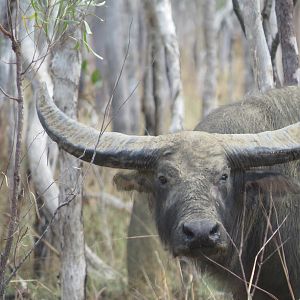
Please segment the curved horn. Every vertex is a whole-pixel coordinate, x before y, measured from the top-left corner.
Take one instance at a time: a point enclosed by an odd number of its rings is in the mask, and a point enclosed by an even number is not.
[[[240,168],[245,168],[245,169],[253,167],[270,166],[300,159],[300,122],[294,124],[278,130],[262,132],[255,134],[228,134],[223,141],[223,144],[228,157],[233,167]]]
[[[149,168],[154,164],[164,147],[172,146],[161,137],[145,136],[131,136],[114,132],[106,132],[102,133],[94,129],[81,124],[70,118],[63,113],[58,109],[50,98],[44,83],[37,95],[37,110],[40,121],[49,136],[63,149],[69,153],[85,161],[99,165],[109,167],[131,169],[138,169]]]

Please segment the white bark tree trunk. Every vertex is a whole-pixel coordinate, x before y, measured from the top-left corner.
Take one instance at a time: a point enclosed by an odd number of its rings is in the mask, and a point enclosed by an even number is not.
[[[294,16],[295,32],[297,41],[298,49],[300,49],[300,1],[297,1],[296,5],[295,6],[294,12]]]
[[[274,86],[273,77],[273,72],[271,60],[269,51],[264,33],[261,19],[261,15],[260,0],[255,0],[251,1],[247,0],[239,0],[240,7],[243,14],[243,18],[244,22],[247,41],[248,41],[251,55],[251,61],[255,80],[258,90],[265,91],[273,87]]]
[[[134,17],[136,13],[138,2],[136,1],[110,0],[106,1],[105,22],[99,26],[105,26],[103,33],[103,42],[105,43],[104,64],[104,75],[106,78],[109,96],[112,97],[111,108],[112,126],[113,131],[121,132],[129,134],[137,134],[139,130],[140,106],[140,99],[137,91],[130,95],[136,87],[138,80],[136,71],[138,68],[138,51],[136,51],[138,30],[138,19]],[[123,65],[127,50],[128,47],[128,55],[124,67]],[[132,27],[130,25],[132,16]],[[97,41],[99,44],[101,41]]]
[[[204,0],[202,7],[203,17],[203,33],[206,52],[206,73],[204,79],[202,101],[203,99],[203,108],[202,112],[203,116],[205,116],[217,107],[217,100],[216,91],[217,77],[216,79],[217,71],[217,34],[215,26],[215,22],[216,14],[215,16],[216,5],[215,0]]]
[[[300,85],[300,72],[299,55],[297,43],[294,26],[293,19],[293,11],[294,9],[293,0],[276,0],[276,11],[278,26],[279,37],[282,50],[282,60],[284,80],[284,85]]]
[[[180,65],[179,48],[176,33],[175,26],[172,15],[171,3],[170,0],[145,0],[145,6],[148,18],[152,20],[148,23],[153,26],[152,31],[157,34],[158,32],[158,38],[160,38],[164,48],[165,56],[165,70],[161,69],[161,73],[165,71],[167,76],[171,98],[172,104],[172,116],[171,125],[168,131],[175,132],[183,129],[184,107],[182,84],[180,76]]]
[[[7,93],[6,87],[7,87],[10,80],[9,75],[10,69],[12,65],[10,63],[12,57],[11,44],[11,43],[8,38],[4,37],[1,33],[0,38],[0,55],[1,59],[0,64],[0,87]],[[2,24],[5,28],[7,25],[6,14],[5,12],[7,11],[6,6],[6,1],[0,0],[0,24]],[[5,100],[8,100],[4,94],[0,90],[0,109],[3,104]]]
[[[122,23],[127,25],[127,29],[125,26],[125,35],[123,32],[125,44],[126,46],[129,42],[129,35],[130,33],[130,45],[128,58],[126,62],[125,68],[127,80],[127,84],[128,94],[132,93],[129,99],[125,105],[129,105],[130,123],[130,132],[135,134],[139,133],[140,128],[141,106],[141,98],[138,90],[140,86],[138,83],[140,75],[139,72],[140,71],[139,66],[140,55],[139,50],[139,21],[138,17],[140,5],[140,0],[125,0],[125,19]],[[131,28],[129,33],[130,23],[131,25]],[[132,92],[135,90],[134,94]]]
[[[53,83],[48,68],[48,61],[44,61],[41,65],[32,64],[31,72],[26,74],[28,78],[32,83],[34,98],[29,109],[29,121],[26,140],[29,166],[31,174],[31,179],[38,195],[43,201],[48,221],[51,218],[58,206],[59,190],[58,184],[54,179],[52,166],[49,163],[49,150],[48,137],[38,119],[35,106],[35,94],[40,87],[41,83],[46,82],[48,92],[51,98],[53,94]],[[102,283],[117,279],[117,273],[97,256],[91,250],[87,245],[85,245],[88,267],[89,272],[101,279]],[[26,32],[23,32],[22,54],[25,66],[29,65],[33,58],[33,53],[35,53],[35,59],[41,58],[41,54],[37,48],[40,48],[33,36],[34,28],[33,22],[27,24],[27,31],[33,34],[28,37]],[[33,14],[27,9],[25,9],[29,15]],[[38,36],[40,42],[40,33],[34,36]]]
[[[77,159],[61,150],[59,159],[60,169],[60,184],[59,203],[61,204],[67,201],[71,201],[69,205],[61,209],[59,213],[60,231],[61,259],[61,295],[62,299],[78,300],[85,299],[86,266],[84,246],[84,239],[82,219],[82,180],[80,164]],[[51,63],[51,69],[53,76],[53,81],[54,89],[53,96],[55,101],[59,108],[72,118],[76,119],[76,112],[79,82],[81,67],[81,53],[75,46],[76,43],[70,36],[81,41],[81,28],[71,25],[70,26],[53,50],[53,57]]]
[[[153,60],[152,53],[153,43],[152,39],[148,36],[147,41],[146,40],[147,46],[143,48],[145,48],[145,65],[147,66],[146,71],[144,74],[143,83],[142,109],[145,117],[145,135],[155,135],[155,115],[156,111],[154,99],[153,94],[153,70],[152,66]]]

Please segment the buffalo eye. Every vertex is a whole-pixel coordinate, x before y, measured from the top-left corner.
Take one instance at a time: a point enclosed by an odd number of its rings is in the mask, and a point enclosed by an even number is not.
[[[222,181],[226,181],[228,178],[228,174],[225,173],[221,175],[220,180]]]
[[[166,177],[162,175],[158,177],[159,181],[162,185],[165,185],[167,182],[168,181]]]

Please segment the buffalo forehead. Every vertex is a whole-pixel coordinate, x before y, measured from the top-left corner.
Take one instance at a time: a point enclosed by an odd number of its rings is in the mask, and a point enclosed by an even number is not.
[[[226,156],[224,149],[220,143],[214,139],[213,139],[204,132],[202,136],[201,134],[198,139],[191,138],[185,137],[184,139],[175,152],[171,157],[168,157],[168,161],[170,161],[180,172],[182,176],[192,174],[198,175],[210,173],[217,173],[222,171],[227,164]]]

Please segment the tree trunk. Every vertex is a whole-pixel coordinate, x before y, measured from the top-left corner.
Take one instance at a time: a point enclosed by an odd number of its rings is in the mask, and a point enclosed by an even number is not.
[[[139,21],[138,17],[140,5],[140,1],[136,0],[125,0],[125,14],[126,18],[122,23],[128,25],[122,28],[125,30],[125,35],[123,32],[124,40],[124,45],[126,45],[130,42],[129,54],[126,63],[125,68],[127,80],[127,97],[130,97],[125,105],[129,105],[129,119],[130,133],[138,134],[140,129],[141,105],[141,98],[138,90],[140,89],[139,81],[140,73],[139,62],[140,58],[139,45]],[[130,35],[130,41],[128,40]]]
[[[78,160],[61,150],[59,159],[60,169],[60,186],[59,203],[61,204],[67,201],[71,201],[68,206],[64,207],[59,211],[60,233],[61,257],[61,296],[64,300],[68,299],[76,300],[85,299],[86,263],[84,249],[84,240],[82,218],[82,201],[81,192],[82,183],[81,168]],[[81,68],[81,55],[79,51],[75,46],[76,42],[69,36],[79,40],[81,39],[81,28],[70,26],[54,49],[51,68],[53,76],[54,91],[53,96],[59,108],[72,118],[76,119],[76,112],[79,80]]]
[[[4,37],[1,33],[0,38],[0,55],[1,59],[0,64],[0,87],[5,90],[8,94],[8,92],[6,89],[10,80],[9,73],[11,68],[10,59],[14,60],[11,49],[11,44],[8,38]],[[3,1],[0,1],[0,24],[6,28],[7,28],[7,21],[6,10],[7,12],[6,5],[6,1],[1,0]],[[3,104],[5,100],[8,100],[6,96],[0,90],[0,109]]]
[[[206,71],[203,88],[203,108],[202,113],[204,117],[217,107],[216,87],[217,81],[216,75],[217,73],[216,67],[217,69],[217,40],[215,24],[215,15],[216,5],[215,0],[204,0],[202,8],[203,16],[203,26],[204,38],[206,54]]]
[[[295,32],[297,41],[298,49],[300,49],[300,1],[297,1],[296,6],[295,4],[294,15],[294,20]]]
[[[153,41],[148,34],[147,43],[147,47],[145,47],[146,59],[145,57],[146,70],[144,73],[143,84],[142,109],[144,114],[145,120],[145,135],[155,135],[156,130],[155,129],[156,125],[155,118],[156,111],[155,104],[153,94],[153,72],[152,63],[153,59],[152,54],[152,45]]]
[[[282,60],[284,80],[284,85],[300,85],[300,74],[299,55],[295,32],[294,28],[293,17],[293,11],[294,9],[293,0],[276,0],[276,11],[278,26],[279,37],[281,45],[282,51]]]
[[[137,52],[134,51],[137,38],[137,19],[133,19],[133,23],[130,27],[130,17],[124,12],[129,11],[135,12],[136,8],[137,2],[133,4],[119,0],[108,0],[105,17],[105,34],[104,38],[105,46],[105,54],[104,58],[107,62],[105,66],[105,73],[107,77],[108,92],[111,97],[111,114],[113,131],[121,132],[129,134],[137,134],[139,127],[140,104],[136,91],[134,95],[130,95],[136,86],[137,82],[136,74],[137,64]],[[127,54],[126,62],[124,60]]]
[[[150,28],[148,29],[152,32],[154,44],[153,45],[157,53],[159,53],[159,45],[162,44],[165,57],[165,65],[155,59],[153,63],[156,71],[153,70],[153,75],[155,79],[165,73],[167,77],[171,99],[172,107],[172,113],[170,131],[173,132],[179,131],[183,129],[184,109],[184,104],[182,90],[182,84],[180,76],[180,71],[179,48],[176,34],[175,25],[173,21],[171,6],[171,2],[168,0],[161,1],[145,1],[145,8]],[[154,90],[156,94],[156,86],[158,83],[153,86]]]
[[[240,0],[240,7],[243,14],[243,18],[244,22],[247,41],[248,41],[251,55],[251,62],[255,80],[256,86],[260,91],[265,91],[273,87],[274,84],[273,79],[273,72],[271,60],[269,51],[265,37],[262,24],[261,17],[260,0],[255,0],[251,1],[247,0]]]
[[[152,92],[155,105],[155,135],[165,134],[166,128],[166,120],[165,118],[167,110],[166,111],[167,104],[166,100],[167,96],[164,65],[165,65],[164,49],[162,46],[162,42],[160,37],[154,29],[150,27],[149,31],[150,31],[152,58],[152,82],[153,80],[152,88]]]

